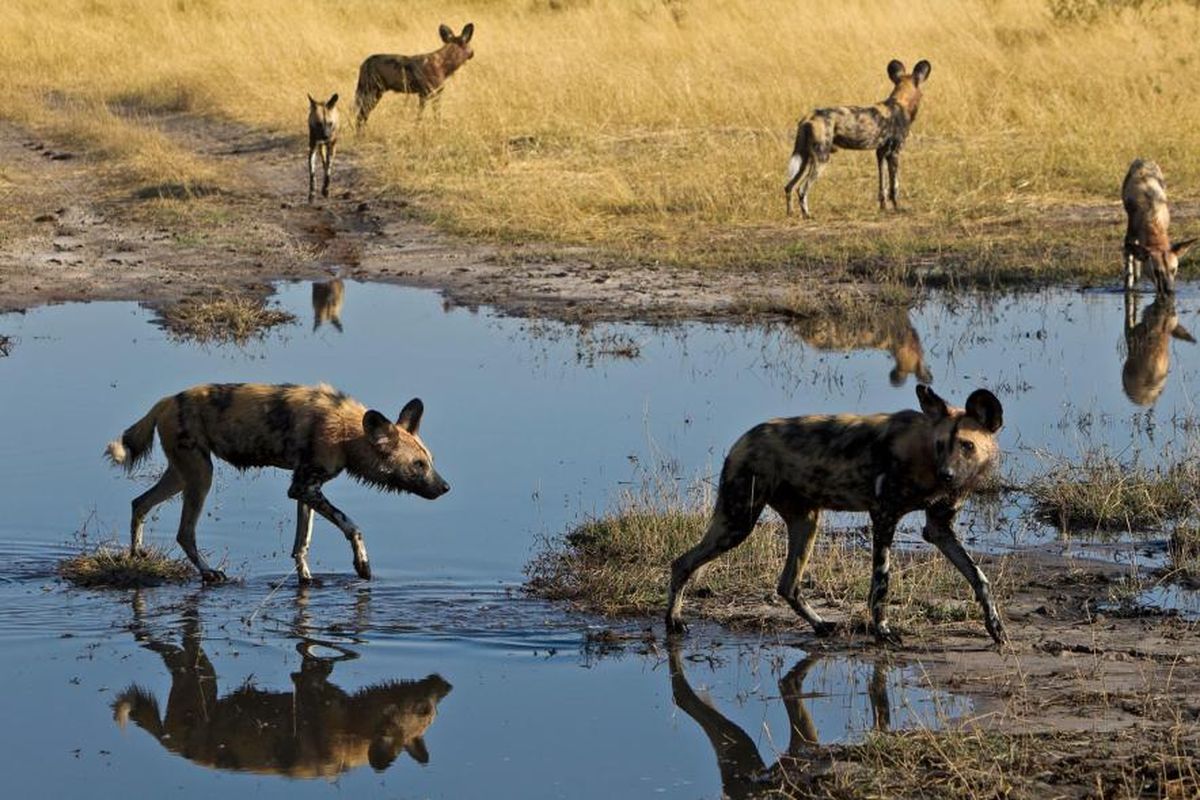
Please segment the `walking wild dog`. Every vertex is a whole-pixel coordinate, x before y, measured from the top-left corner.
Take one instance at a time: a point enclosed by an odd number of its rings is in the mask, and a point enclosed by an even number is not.
[[[766,504],[782,515],[788,529],[788,553],[776,590],[796,612],[809,622],[818,636],[831,635],[837,626],[823,620],[800,594],[800,581],[812,552],[821,509],[870,512],[873,536],[873,570],[869,600],[875,636],[882,641],[899,641],[887,623],[890,551],[897,521],[910,511],[925,510],[924,539],[935,545],[969,581],[982,608],[987,631],[998,644],[1005,638],[1002,622],[991,597],[988,580],[959,541],[952,525],[959,506],[999,454],[995,436],[1002,426],[1002,405],[991,392],[979,388],[968,397],[964,410],[951,407],[929,387],[919,383],[916,391],[922,410],[870,415],[810,416],[770,420],[751,429],[736,442],[723,464],[713,518],[702,541],[673,561],[666,619],[668,632],[682,632],[682,590],[692,575],[719,555],[741,544],[751,533]]]
[[[196,525],[212,481],[213,454],[240,469],[269,466],[293,470],[288,497],[297,501],[297,521],[293,555],[301,584],[312,580],[307,561],[314,510],[339,528],[351,544],[357,575],[368,580],[371,574],[361,529],[322,494],[322,485],[344,471],[364,483],[386,491],[409,492],[434,500],[449,490],[449,484],[434,470],[432,454],[417,435],[424,407],[418,398],[405,405],[394,424],[381,413],[324,384],[315,387],[250,384],[204,384],[161,398],[147,414],[106,447],[109,458],[129,471],[149,455],[156,429],[169,465],[155,485],[132,501],[131,552],[140,551],[144,519],[155,506],[183,492],[183,506],[177,540],[206,583],[224,581],[225,574],[210,567],[196,547]]]
[[[385,92],[392,91],[404,94],[417,94],[419,99],[418,120],[424,110],[426,103],[433,99],[436,109],[445,81],[474,54],[469,44],[474,32],[474,23],[467,23],[457,37],[445,23],[439,27],[439,34],[444,44],[437,51],[413,56],[378,54],[369,56],[360,67],[356,91],[357,119],[356,127],[361,128],[365,125],[370,114]]]
[[[319,153],[323,166],[323,183],[321,192],[323,197],[328,197],[332,166],[340,127],[339,111],[335,108],[339,96],[335,92],[328,101],[322,102],[315,100],[310,94],[308,98],[310,105],[308,120],[309,134],[308,165],[309,182],[308,201],[313,202],[316,160]]]
[[[832,152],[839,148],[853,150],[876,150],[880,210],[886,210],[886,198],[896,209],[899,184],[899,155],[917,113],[922,95],[922,86],[930,74],[931,66],[927,60],[919,61],[911,73],[906,73],[904,63],[893,59],[888,65],[887,72],[895,87],[888,98],[871,106],[845,106],[817,109],[799,122],[785,190],[787,213],[791,215],[791,190],[799,183],[797,194],[803,217],[809,218],[808,193],[827,163]],[[884,161],[888,167],[889,181],[885,200]]]
[[[1173,293],[1179,260],[1197,240],[1195,238],[1171,245],[1168,233],[1170,216],[1163,173],[1155,162],[1136,158],[1130,165],[1122,186],[1122,200],[1128,219],[1123,251],[1125,289],[1132,290],[1139,281],[1143,265],[1149,262],[1156,291],[1161,294]]]

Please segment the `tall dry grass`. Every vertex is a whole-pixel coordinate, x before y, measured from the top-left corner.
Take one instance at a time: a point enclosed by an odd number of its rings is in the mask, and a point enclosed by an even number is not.
[[[1134,155],[1152,156],[1164,166],[1176,198],[1200,197],[1200,92],[1200,11],[1193,2],[1126,3],[1115,0],[867,0],[830,3],[777,0],[731,3],[709,0],[413,0],[405,3],[305,0],[7,0],[0,32],[0,114],[19,123],[79,140],[139,180],[189,184],[218,180],[213,167],[137,121],[138,113],[169,109],[222,116],[269,129],[302,133],[306,94],[338,91],[349,105],[360,60],[371,52],[423,52],[437,46],[436,25],[476,22],[475,58],[449,81],[439,123],[414,124],[415,101],[389,95],[372,118],[370,136],[346,141],[384,185],[416,194],[429,214],[448,227],[473,234],[658,249],[665,258],[706,241],[790,226],[782,219],[784,170],[797,117],[817,105],[876,102],[889,92],[884,68],[890,57],[933,62],[926,98],[904,157],[902,186],[912,215],[878,228],[882,249],[911,246],[903,237],[914,229],[967,233],[980,222],[1035,213],[1049,203],[1113,203],[1125,168]],[[813,193],[812,206],[826,229],[879,220],[874,205],[875,160],[867,154],[839,153]]]

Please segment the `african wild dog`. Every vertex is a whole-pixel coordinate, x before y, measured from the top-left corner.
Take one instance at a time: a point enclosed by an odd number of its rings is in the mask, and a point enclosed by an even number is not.
[[[141,633],[138,641],[161,657],[170,674],[170,688],[164,715],[151,691],[133,684],[118,695],[112,705],[114,720],[123,728],[131,720],[169,751],[205,767],[301,779],[330,778],[367,764],[377,771],[385,770],[404,752],[423,765],[430,760],[423,736],[436,718],[438,705],[453,687],[436,673],[419,680],[388,681],[349,693],[330,681],[335,662],[351,656],[313,657],[310,642],[297,645],[303,660],[286,691],[266,691],[248,682],[222,697],[218,697],[218,675],[203,649],[198,614],[184,617],[182,646]]]
[[[928,384],[934,379],[924,357],[922,343],[906,309],[897,309],[882,312],[862,321],[848,320],[834,316],[809,317],[792,323],[792,328],[808,345],[823,350],[859,350],[869,348],[885,350],[891,355],[894,364],[888,375],[891,386],[903,386],[910,376],[915,376],[918,382]]]
[[[1130,166],[1122,186],[1122,200],[1128,219],[1123,248],[1124,278],[1126,290],[1132,290],[1139,281],[1143,265],[1149,261],[1156,290],[1160,294],[1172,293],[1180,259],[1198,239],[1191,239],[1171,245],[1168,232],[1170,216],[1163,173],[1155,162],[1136,158]]]
[[[1170,342],[1172,338],[1192,343],[1198,340],[1178,321],[1173,296],[1160,294],[1142,311],[1142,320],[1138,322],[1135,294],[1125,293],[1125,336],[1127,355],[1122,367],[1122,384],[1127,397],[1136,404],[1146,406],[1153,404],[1164,389],[1170,366]]]
[[[130,471],[150,453],[156,428],[169,465],[156,484],[132,501],[131,552],[140,551],[144,518],[156,506],[182,491],[183,506],[177,540],[206,583],[224,581],[224,574],[210,567],[196,547],[196,524],[211,484],[213,454],[240,469],[269,466],[293,470],[288,497],[297,501],[298,515],[293,555],[301,584],[313,580],[307,562],[314,510],[338,527],[351,543],[357,575],[367,580],[371,573],[361,531],[355,523],[327,500],[320,488],[344,470],[359,481],[383,490],[413,493],[432,500],[449,491],[449,484],[434,470],[432,455],[417,435],[424,404],[415,398],[403,407],[395,424],[379,413],[327,385],[203,384],[160,399],[147,414],[106,447],[110,460]]]
[[[369,56],[361,65],[356,89],[357,121],[356,125],[359,129],[365,125],[370,114],[385,92],[392,91],[404,94],[417,94],[419,99],[418,120],[428,101],[434,100],[435,113],[445,81],[474,54],[469,45],[474,29],[473,23],[467,23],[457,37],[450,27],[444,24],[439,26],[439,34],[444,44],[437,51],[413,56],[378,54]]]
[[[911,73],[906,73],[904,63],[893,59],[888,65],[887,72],[895,87],[888,98],[871,106],[845,106],[817,109],[799,122],[785,190],[787,213],[791,215],[791,190],[799,183],[797,194],[803,216],[809,219],[808,194],[835,149],[876,150],[880,209],[885,211],[887,198],[897,209],[899,155],[917,113],[922,95],[922,86],[930,74],[931,66],[927,60],[919,61]],[[889,182],[885,200],[884,161],[888,166]]]
[[[313,282],[311,296],[313,311],[313,331],[318,330],[323,323],[328,322],[339,332],[344,331],[340,317],[344,301],[344,281],[340,278],[335,278],[328,281]]]
[[[340,126],[339,112],[336,108],[339,94],[335,93],[326,102],[321,102],[308,95],[310,106],[308,121],[309,134],[308,163],[309,184],[308,201],[312,203],[314,195],[316,160],[319,154],[323,167],[323,183],[321,192],[323,197],[328,197],[332,167]]]
[[[694,573],[716,557],[740,544],[750,535],[766,504],[781,514],[788,528],[788,554],[776,589],[794,610],[810,623],[818,636],[831,635],[837,626],[823,620],[800,594],[800,581],[813,548],[821,509],[870,512],[873,533],[873,570],[869,600],[875,635],[880,641],[897,641],[886,620],[891,547],[897,521],[910,511],[925,510],[924,538],[936,546],[969,581],[983,610],[987,631],[998,644],[1005,639],[1003,624],[991,597],[988,580],[960,543],[952,525],[958,509],[981,476],[992,466],[999,452],[995,436],[1002,426],[1002,405],[991,392],[979,388],[968,397],[965,410],[952,408],[927,385],[919,384],[916,390],[922,411],[907,410],[891,414],[812,416],[770,420],[751,429],[735,443],[723,465],[713,517],[703,540],[672,563],[666,622],[669,633],[682,631],[682,589]]]

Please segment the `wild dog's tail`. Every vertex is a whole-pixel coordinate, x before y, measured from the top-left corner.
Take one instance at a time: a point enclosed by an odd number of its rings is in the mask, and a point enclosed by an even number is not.
[[[123,465],[126,472],[132,472],[136,465],[148,456],[153,443],[153,437],[159,415],[174,398],[166,397],[157,402],[145,416],[124,431],[120,439],[108,443],[105,453],[113,465]]]
[[[810,127],[808,119],[802,119],[798,124],[792,156],[789,162],[787,186],[789,191],[796,181],[799,175],[803,162],[803,155],[807,151],[810,138]]]

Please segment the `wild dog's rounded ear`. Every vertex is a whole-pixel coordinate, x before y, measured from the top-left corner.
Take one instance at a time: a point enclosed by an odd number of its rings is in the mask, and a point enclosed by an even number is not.
[[[894,59],[889,62],[887,69],[887,73],[890,80],[894,83],[898,83],[905,71],[905,66],[901,61]]]
[[[336,104],[339,98],[338,93],[335,93],[330,96],[329,100],[325,104],[327,108],[332,109]]]
[[[916,392],[922,412],[935,419],[939,420],[949,415],[949,408],[945,400],[935,393],[928,385],[921,383],[916,386]]]
[[[314,106],[318,105],[317,101],[310,95],[312,94],[308,94],[307,96],[311,106],[316,107]]]
[[[430,756],[423,738],[419,736],[405,746],[404,750],[416,761],[421,764],[428,764]]]
[[[443,42],[449,42],[453,36],[452,28],[442,23],[439,27],[439,35]]]
[[[362,422],[364,431],[368,437],[373,442],[381,446],[385,446],[393,441],[397,435],[391,422],[386,416],[376,410],[369,410],[364,414]]]
[[[907,374],[901,371],[898,367],[894,367],[889,373],[889,382],[892,387],[901,387],[907,380]]]
[[[929,61],[923,59],[914,66],[913,73],[914,83],[918,86],[928,78],[931,70],[931,65]]]
[[[403,408],[398,416],[396,424],[403,428],[412,434],[417,434],[423,413],[423,402],[418,398],[412,398]]]
[[[1175,243],[1171,246],[1171,250],[1177,257],[1181,257],[1198,241],[1200,241],[1198,238],[1195,238]]]
[[[1001,403],[995,395],[986,389],[977,389],[968,397],[965,407],[966,415],[976,420],[986,430],[992,433],[999,431],[1003,424],[1003,411]]]
[[[467,23],[463,28],[461,36],[462,44],[468,44],[473,35],[474,29],[474,23]]]

